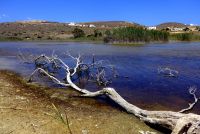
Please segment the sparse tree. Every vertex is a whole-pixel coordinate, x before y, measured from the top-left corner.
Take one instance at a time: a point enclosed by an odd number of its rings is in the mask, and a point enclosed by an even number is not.
[[[186,32],[191,30],[187,27],[183,29],[183,31],[187,31]]]

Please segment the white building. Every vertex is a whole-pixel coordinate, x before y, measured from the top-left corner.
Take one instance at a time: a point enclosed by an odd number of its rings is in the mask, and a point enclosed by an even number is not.
[[[170,30],[174,32],[183,31],[183,28],[175,27]]]
[[[96,27],[94,24],[90,24],[89,27],[91,28],[94,27],[92,28]]]
[[[68,26],[72,26],[81,27],[88,27],[88,25],[75,23],[73,22],[72,22],[68,24]]]
[[[82,27],[88,27],[88,25],[83,24]]]
[[[76,26],[81,27],[84,25],[78,24],[74,25]]]
[[[154,26],[151,26],[146,28],[149,30],[154,30],[158,29]]]
[[[72,22],[71,22],[67,25],[70,26],[76,26],[76,23]]]

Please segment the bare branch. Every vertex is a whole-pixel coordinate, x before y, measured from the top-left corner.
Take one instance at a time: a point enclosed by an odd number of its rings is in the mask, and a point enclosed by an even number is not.
[[[159,67],[158,69],[158,73],[164,75],[164,76],[173,77],[177,77],[179,72],[175,70],[171,69],[167,67],[163,68]]]
[[[52,81],[59,85],[68,87],[69,85],[70,87],[70,84],[66,84],[62,82],[53,76],[51,75],[43,69],[41,68],[37,68],[31,75],[29,79],[29,81],[32,81],[32,76],[33,78],[34,74],[40,71],[40,73],[43,73],[47,76],[52,80],[54,80]]]
[[[32,64],[34,59],[34,56],[32,55],[28,55],[28,56],[22,53],[20,49],[19,48],[17,58],[22,62],[28,64]]]
[[[79,54],[80,55],[76,58],[74,58],[76,61],[76,65],[73,70],[73,73],[70,75],[72,76],[76,73],[78,68],[81,63],[81,55]]]
[[[183,113],[192,109],[198,101],[200,98],[197,98],[196,94],[195,94],[197,89],[194,85],[192,88],[191,86],[188,90],[190,95],[191,94],[194,98],[194,102],[193,103],[189,103],[189,107],[181,110],[181,111],[178,112]]]

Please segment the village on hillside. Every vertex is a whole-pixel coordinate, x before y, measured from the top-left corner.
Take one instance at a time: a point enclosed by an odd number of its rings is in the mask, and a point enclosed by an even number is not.
[[[193,24],[188,24],[190,25],[184,24],[186,25],[181,25],[175,26],[177,25],[162,26],[164,27],[160,26],[162,27],[156,26],[150,26],[146,28],[149,30],[165,30],[169,32],[176,33],[191,32],[199,32],[200,30],[200,26]]]

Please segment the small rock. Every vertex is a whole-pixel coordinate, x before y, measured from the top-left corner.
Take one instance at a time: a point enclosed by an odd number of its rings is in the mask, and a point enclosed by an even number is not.
[[[61,94],[57,93],[52,94],[50,97],[53,98],[59,98],[57,97]]]
[[[19,90],[16,90],[17,93],[21,91],[22,90],[17,89]]]
[[[88,134],[88,130],[84,130],[86,129],[82,130],[82,134]]]
[[[152,132],[148,131],[144,132],[146,131],[139,131],[140,134],[156,134],[156,132]]]
[[[98,124],[96,124],[95,127],[98,128]]]
[[[28,98],[21,96],[17,96],[14,98],[21,100],[26,100]]]

